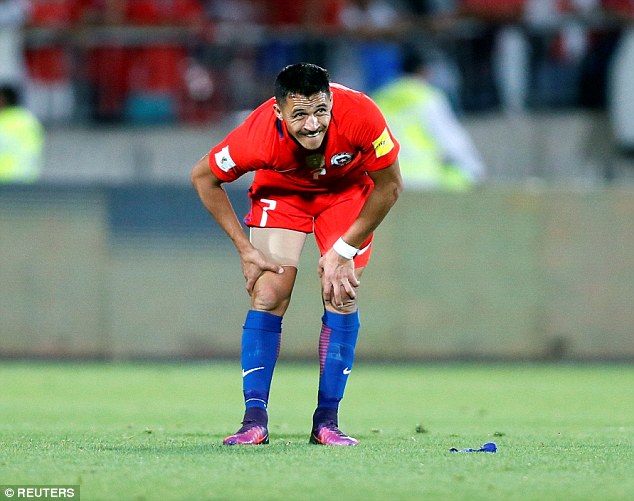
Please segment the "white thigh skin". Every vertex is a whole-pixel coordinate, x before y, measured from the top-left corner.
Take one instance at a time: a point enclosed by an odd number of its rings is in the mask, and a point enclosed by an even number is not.
[[[254,228],[250,232],[251,243],[273,263],[281,265],[284,269],[284,273],[274,273],[267,271],[262,274],[255,283],[251,297],[251,309],[264,311],[281,316],[286,312],[294,285],[299,261],[307,235],[302,232],[277,228]]]
[[[251,296],[251,309],[263,311],[282,316],[286,311],[289,304],[297,273],[300,257],[307,237],[306,233],[285,229],[252,227],[250,231],[250,239],[253,245],[265,255],[271,262],[283,266],[285,271],[281,274],[266,271],[258,278]],[[344,292],[343,296],[344,300],[342,304],[338,306],[330,302],[324,305],[327,310],[338,313],[346,314],[355,312],[357,308],[357,298],[350,298]],[[360,278],[364,268],[356,268],[355,275]]]
[[[250,240],[254,247],[261,251],[270,261],[276,264],[298,268],[299,260],[307,237],[306,233],[286,229],[276,228],[268,228],[252,227],[250,230]]]

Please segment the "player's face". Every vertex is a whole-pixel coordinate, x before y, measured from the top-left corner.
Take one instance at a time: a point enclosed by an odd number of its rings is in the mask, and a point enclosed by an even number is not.
[[[280,119],[284,121],[290,134],[300,145],[309,150],[318,149],[322,143],[331,120],[332,102],[332,96],[324,92],[312,95],[308,97],[294,94],[287,96],[283,102],[274,105],[275,112]]]

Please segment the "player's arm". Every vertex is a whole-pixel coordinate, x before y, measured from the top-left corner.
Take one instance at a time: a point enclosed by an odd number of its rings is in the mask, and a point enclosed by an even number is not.
[[[359,215],[346,232],[340,237],[350,247],[358,249],[379,225],[395,203],[403,189],[403,184],[397,159],[396,161],[386,168],[368,173],[374,182],[374,188],[365,203]],[[356,296],[354,288],[360,285],[355,275],[353,259],[344,257],[332,247],[320,260],[319,269],[321,278],[324,301],[339,306],[344,302],[344,292],[353,300]]]
[[[365,203],[358,217],[342,237],[345,242],[357,248],[366,240],[379,225],[395,203],[403,189],[403,183],[400,172],[398,161],[398,159],[387,168],[367,173],[374,180],[374,188]]]
[[[256,281],[264,271],[271,271],[277,273],[283,273],[283,268],[267,261],[260,251],[254,248],[244,231],[239,221],[228,197],[222,186],[222,181],[210,170],[208,154],[206,155],[193,166],[191,180],[202,202],[212,216],[233,242],[240,256],[243,271],[246,281],[246,289],[250,295]]]

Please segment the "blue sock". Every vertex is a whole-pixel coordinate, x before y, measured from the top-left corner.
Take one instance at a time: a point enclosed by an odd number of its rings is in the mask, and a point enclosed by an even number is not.
[[[339,403],[343,397],[348,376],[351,372],[354,359],[354,355],[360,324],[358,311],[351,314],[341,314],[325,311],[322,320],[323,324],[320,336],[319,348],[320,354],[320,373],[317,409],[315,419],[320,422],[320,416],[334,416],[335,423]]]
[[[263,311],[249,310],[243,327],[241,351],[241,360],[243,379],[243,390],[246,409],[257,407],[267,409],[270,387],[274,369],[279,353],[281,338],[281,331],[282,317]]]

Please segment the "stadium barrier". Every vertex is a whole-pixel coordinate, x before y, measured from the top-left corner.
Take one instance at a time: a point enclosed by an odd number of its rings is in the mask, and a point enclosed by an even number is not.
[[[467,193],[405,192],[376,234],[374,253],[360,292],[362,328],[358,351],[360,358],[391,360],[499,359],[634,359],[634,252],[634,188],[489,187]],[[0,357],[42,357],[130,359],[237,357],[241,327],[248,303],[237,255],[188,186],[89,186],[0,186]],[[296,290],[284,323],[282,358],[293,359],[316,357],[321,306],[316,268],[317,249],[311,242],[302,258]],[[238,213],[247,209],[244,190],[228,190]]]

